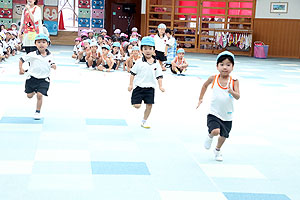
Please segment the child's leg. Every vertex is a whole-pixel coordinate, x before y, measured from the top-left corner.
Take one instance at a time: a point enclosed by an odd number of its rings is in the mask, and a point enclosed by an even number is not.
[[[76,59],[77,57],[76,53],[75,55],[74,53],[72,56],[73,59]]]
[[[139,109],[141,106],[141,104],[133,104],[133,107],[137,109]]]
[[[146,104],[146,108],[144,112],[144,120],[147,120],[151,112],[152,106],[152,104]]]
[[[33,93],[27,93],[27,97],[31,99],[35,94],[35,92],[31,92]]]
[[[36,110],[40,111],[42,106],[43,95],[39,92],[37,92],[37,103]]]
[[[216,148],[218,150],[220,150],[226,139],[225,137],[221,136],[219,136],[218,141]]]
[[[166,67],[162,65],[164,64],[163,63],[160,59],[159,61],[160,65],[161,65],[162,71],[166,71]]]

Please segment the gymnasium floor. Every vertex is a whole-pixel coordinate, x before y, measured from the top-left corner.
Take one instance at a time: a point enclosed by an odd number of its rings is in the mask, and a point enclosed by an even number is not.
[[[300,144],[299,112],[300,108],[300,60],[290,59],[270,58],[266,60],[237,56],[233,76],[239,77],[241,97],[235,104],[235,112],[232,131],[230,137],[225,143],[223,149],[224,162],[215,161],[212,149],[208,151],[204,149],[203,144],[207,132],[206,117],[210,91],[206,94],[205,101],[199,109],[195,110],[202,83],[211,75],[217,72],[215,65],[215,55],[197,54],[185,54],[190,65],[185,76],[174,76],[169,71],[164,74],[163,85],[167,92],[161,93],[157,88],[156,101],[149,119],[152,128],[147,130],[140,127],[144,109],[136,110],[130,104],[130,94],[127,90],[130,75],[120,70],[111,73],[87,70],[84,65],[77,64],[70,58],[72,46],[52,46],[51,49],[55,56],[58,70],[52,71],[49,97],[44,98],[42,110],[43,119],[39,121],[32,119],[35,110],[36,98],[28,100],[24,92],[25,76],[18,75],[18,59],[20,54],[0,64],[0,200],[7,200],[196,200],[300,200],[300,194]]]

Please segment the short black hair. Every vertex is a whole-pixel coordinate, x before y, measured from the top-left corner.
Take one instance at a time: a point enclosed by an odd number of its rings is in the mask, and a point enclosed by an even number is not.
[[[38,0],[35,0],[34,5],[37,5],[38,4]]]
[[[219,57],[217,61],[217,65],[227,59],[234,65],[234,58],[232,56],[228,55],[223,55]]]
[[[165,33],[169,33],[172,34],[172,30],[168,28],[165,30]]]
[[[104,39],[104,36],[102,35],[98,35],[99,36],[96,38],[102,37],[100,38]]]

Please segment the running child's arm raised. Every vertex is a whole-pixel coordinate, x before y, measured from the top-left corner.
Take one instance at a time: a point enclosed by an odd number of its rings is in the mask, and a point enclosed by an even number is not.
[[[210,76],[208,79],[203,85],[200,93],[199,100],[198,104],[196,108],[197,109],[203,101],[203,98],[206,91],[208,87],[214,80],[214,76]]]
[[[239,86],[239,81],[237,80],[233,80],[234,82],[233,91],[230,86],[229,88],[228,86],[229,90],[228,88],[228,93],[230,93],[237,101],[240,97]]]

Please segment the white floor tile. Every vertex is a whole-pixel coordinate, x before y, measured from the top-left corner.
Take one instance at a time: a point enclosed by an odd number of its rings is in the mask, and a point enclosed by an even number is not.
[[[187,191],[160,191],[160,195],[162,200],[201,200],[199,199],[208,200],[227,200],[227,198],[220,192],[205,192]]]

